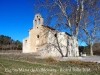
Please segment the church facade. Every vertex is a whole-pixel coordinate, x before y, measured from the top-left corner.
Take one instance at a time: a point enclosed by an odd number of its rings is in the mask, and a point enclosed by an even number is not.
[[[72,41],[71,37],[74,37],[69,34],[65,32],[60,32],[48,26],[45,26],[43,23],[44,20],[43,19],[41,15],[40,14],[36,14],[33,21],[33,26],[29,31],[29,36],[27,38],[23,39],[23,48],[22,52],[25,53],[32,53],[36,52],[37,53],[41,56],[46,57],[50,56],[54,57],[69,56],[67,57],[72,56],[79,56],[78,45],[77,39],[74,38]]]

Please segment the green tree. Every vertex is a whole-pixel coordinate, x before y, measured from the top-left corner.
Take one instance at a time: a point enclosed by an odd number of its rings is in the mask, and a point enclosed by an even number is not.
[[[18,40],[14,41],[11,37],[3,35],[0,35],[0,50],[9,50],[20,49],[21,51],[22,47],[22,43]]]

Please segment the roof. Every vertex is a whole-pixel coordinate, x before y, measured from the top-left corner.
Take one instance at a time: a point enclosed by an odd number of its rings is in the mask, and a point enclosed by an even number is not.
[[[72,36],[72,35],[66,32],[65,32],[67,35]]]
[[[55,29],[49,26],[41,25],[48,28],[52,30],[56,30]]]
[[[27,31],[29,31],[34,28],[31,28]]]
[[[56,30],[57,32],[57,30],[49,26],[41,25],[48,28],[52,30]],[[72,35],[66,32],[64,33],[66,34],[70,36]],[[59,32],[61,32],[60,30]]]

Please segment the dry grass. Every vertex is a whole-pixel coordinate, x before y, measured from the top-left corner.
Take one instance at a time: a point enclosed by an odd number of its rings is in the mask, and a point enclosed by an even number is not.
[[[49,58],[45,58],[45,61],[48,63],[56,63],[60,61],[56,60],[52,57],[47,57]]]
[[[51,75],[70,75],[68,74],[73,75],[100,75],[100,64],[92,62],[88,62],[78,61],[80,60],[76,61],[58,61],[54,59],[52,58],[54,57],[49,57],[45,59],[40,59],[34,58],[34,55],[30,54],[24,54],[18,53],[20,54],[0,54],[0,67],[1,65],[0,70],[0,75],[10,75],[12,74],[4,74],[6,73],[2,71],[4,71],[2,67],[2,65],[7,68],[11,68],[13,67],[18,68],[16,67],[29,68],[35,68],[39,69],[44,68],[49,69],[53,69],[57,70],[57,72],[49,72],[43,73],[39,72],[33,73],[29,73],[29,72],[24,74],[22,73],[13,73],[12,75],[50,75],[50,73],[52,73]],[[89,73],[88,71],[80,71],[82,72],[76,71],[71,71],[74,70],[79,70],[77,69],[81,70],[85,68],[90,69]],[[73,69],[70,71],[66,72],[66,68],[68,70]],[[62,69],[65,71],[61,71],[60,73],[60,69]]]
[[[22,50],[0,50],[0,53],[22,53]]]

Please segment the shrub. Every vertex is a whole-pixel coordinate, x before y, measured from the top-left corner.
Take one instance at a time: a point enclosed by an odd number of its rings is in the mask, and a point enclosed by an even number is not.
[[[59,62],[52,57],[49,57],[44,60],[49,63],[54,63]]]

